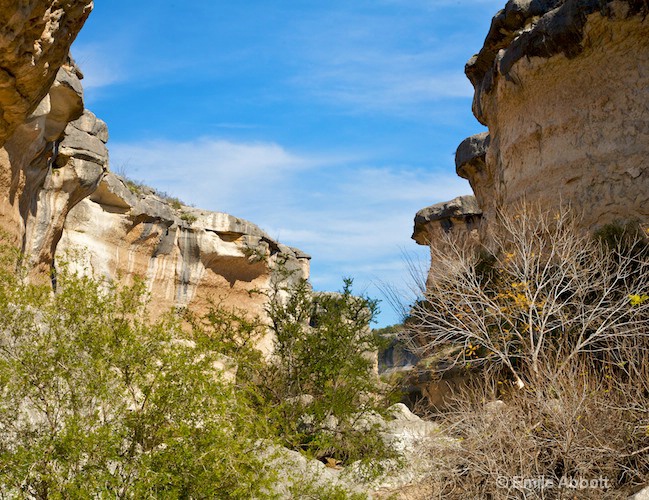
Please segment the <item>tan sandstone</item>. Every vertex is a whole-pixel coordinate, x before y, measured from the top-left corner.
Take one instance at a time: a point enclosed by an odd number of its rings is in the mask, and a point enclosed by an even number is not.
[[[298,250],[278,243],[252,223],[225,213],[211,212],[184,206],[160,196],[150,189],[128,187],[130,183],[109,172],[101,181],[97,190],[74,207],[67,217],[62,238],[58,246],[57,255],[71,262],[77,269],[110,279],[130,283],[137,277],[144,279],[151,297],[152,310],[156,315],[176,308],[189,308],[196,313],[206,312],[212,304],[243,309],[249,314],[262,316],[266,299],[264,293],[283,272],[290,273],[289,281],[308,279],[310,257]],[[270,348],[269,337],[260,346],[264,351]]]
[[[93,1],[86,0],[0,0],[0,146],[38,105],[48,93],[60,68],[67,60],[70,47],[93,7]]]
[[[511,1],[495,18],[482,50],[467,65],[467,74],[475,87],[474,114],[489,130],[483,165],[477,157],[459,155],[458,173],[469,180],[486,218],[492,218],[496,208],[524,200],[538,202],[547,210],[565,202],[584,213],[586,226],[593,227],[615,221],[649,218],[649,170],[646,163],[649,152],[649,25],[646,2],[630,0],[608,2],[571,0],[543,2]]]

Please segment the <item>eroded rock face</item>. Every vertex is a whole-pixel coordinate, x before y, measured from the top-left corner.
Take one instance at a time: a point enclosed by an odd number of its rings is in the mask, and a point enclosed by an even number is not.
[[[292,271],[291,279],[308,279],[310,257],[297,250],[278,243],[254,224],[224,213],[211,212],[180,205],[175,201],[162,198],[148,188],[135,187],[112,173],[107,173],[95,191],[72,209],[68,215],[56,255],[65,256],[80,269],[91,270],[97,275],[128,282],[139,276],[145,279],[152,298],[153,313],[164,313],[174,307],[188,307],[197,312],[206,311],[212,301],[218,305],[235,306],[254,314],[262,314],[265,301],[264,294],[250,292],[267,290],[276,271]],[[262,350],[270,346],[261,344]]]
[[[105,144],[108,139],[106,125],[88,111],[84,111],[83,92],[79,77],[80,73],[71,60],[59,70],[50,91],[30,116],[16,128],[0,151],[0,201],[2,226],[18,243],[30,268],[35,275],[49,272],[68,212],[74,205],[94,191],[108,166],[108,153]]]
[[[131,281],[137,276],[144,277],[151,293],[154,313],[166,312],[172,307],[190,307],[199,313],[212,303],[234,305],[256,315],[263,311],[264,296],[253,291],[263,291],[280,271],[289,273],[293,279],[308,278],[309,257],[275,241],[253,224],[229,215],[182,207],[144,187],[135,193],[118,177],[108,174],[107,125],[84,108],[81,72],[68,55],[69,48],[93,6],[89,0],[25,0],[11,2],[0,0],[0,147],[0,225],[3,240],[10,239],[20,247],[33,278],[49,278],[56,259],[65,256],[73,267],[112,279]]]
[[[443,250],[452,242],[462,244],[480,241],[479,231],[482,219],[482,212],[475,197],[471,195],[465,195],[446,202],[439,203],[425,208],[417,212],[414,221],[414,229],[412,237],[418,244],[430,247],[431,251],[431,264],[427,279],[427,286],[436,276],[438,271],[435,258],[436,252]]]
[[[467,65],[466,72],[475,87],[473,109],[477,119],[489,128],[489,138],[482,137],[483,161],[478,138],[472,140],[474,156],[464,154],[472,148],[465,141],[458,151],[458,174],[468,179],[487,218],[492,217],[497,206],[506,206],[524,199],[548,208],[567,203],[584,212],[586,226],[593,227],[613,221],[635,218],[646,220],[649,216],[649,169],[646,165],[649,148],[649,32],[648,3],[643,0],[618,0],[607,2],[596,0],[512,0],[495,17],[483,48]]]
[[[92,9],[94,3],[90,0],[0,0],[0,147],[16,128],[24,123],[26,117],[31,114],[50,91],[60,67],[66,63],[71,45]]]
[[[418,244],[428,246],[433,242],[440,240],[441,234],[452,232],[470,232],[477,228],[483,212],[479,207],[476,198],[470,195],[465,195],[453,199],[453,200],[432,205],[417,212],[414,221],[414,229],[412,237]]]

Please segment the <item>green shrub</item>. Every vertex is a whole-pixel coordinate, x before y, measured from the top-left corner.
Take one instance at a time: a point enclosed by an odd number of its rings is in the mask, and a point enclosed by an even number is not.
[[[42,498],[86,498],[92,496],[190,498],[248,498],[261,493],[271,477],[257,457],[259,438],[269,434],[250,406],[213,366],[222,356],[211,349],[211,341],[198,331],[186,336],[173,316],[152,323],[147,318],[143,283],[123,288],[101,283],[59,269],[57,293],[53,295],[47,288],[23,284],[5,267],[0,274],[0,395],[0,490],[9,495]]]
[[[190,225],[192,225],[197,220],[197,216],[191,213],[185,212],[181,212],[180,217],[180,219],[186,222]],[[180,207],[181,206],[177,207],[180,208]]]
[[[376,353],[382,340],[368,328],[377,310],[377,302],[365,296],[354,296],[351,289],[352,281],[346,279],[341,293],[313,294],[306,279],[292,285],[277,284],[270,294],[267,309],[275,339],[274,362],[266,368],[264,389],[271,407],[276,408],[270,417],[284,445],[292,449],[305,451],[308,455],[323,459],[328,457],[346,464],[359,459],[374,463],[393,455],[384,445],[372,416],[381,411],[385,406],[378,377],[374,371]]]
[[[10,497],[47,498],[115,497],[120,498],[275,498],[278,477],[296,498],[348,498],[345,488],[320,484],[285,471],[279,474],[267,452],[279,442],[314,456],[377,460],[387,453],[378,433],[367,426],[363,432],[354,428],[355,420],[380,406],[371,396],[378,384],[370,374],[372,362],[366,354],[375,344],[367,326],[377,306],[373,301],[352,296],[348,285],[341,295],[313,297],[305,281],[282,292],[286,302],[272,302],[273,329],[278,335],[278,362],[267,363],[255,346],[269,327],[241,311],[213,304],[205,314],[170,314],[153,322],[149,317],[144,283],[137,281],[131,286],[121,286],[76,275],[60,264],[57,274],[57,289],[24,283],[17,252],[0,249],[0,456],[0,492]],[[302,406],[291,401],[291,396],[312,395],[312,402]],[[321,427],[331,414],[339,423],[331,432]],[[310,328],[310,319],[319,325]]]

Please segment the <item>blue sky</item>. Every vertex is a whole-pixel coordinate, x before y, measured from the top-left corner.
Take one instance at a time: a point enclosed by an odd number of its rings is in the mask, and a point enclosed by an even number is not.
[[[312,254],[312,283],[317,290],[339,290],[344,275],[355,278],[355,290],[381,299],[381,282],[408,292],[410,280],[403,253],[427,267],[427,251],[410,240],[415,212],[423,207],[471,192],[467,182],[455,176],[454,152],[461,139],[483,130],[471,113],[472,88],[463,73],[464,63],[481,47],[493,15],[504,6],[504,0],[256,0],[238,1],[212,0],[139,2],[115,0],[95,3],[95,9],[71,50],[85,75],[86,106],[109,124],[111,168],[202,208],[226,212],[253,221],[282,242]],[[384,300],[378,325],[392,324],[400,318]]]

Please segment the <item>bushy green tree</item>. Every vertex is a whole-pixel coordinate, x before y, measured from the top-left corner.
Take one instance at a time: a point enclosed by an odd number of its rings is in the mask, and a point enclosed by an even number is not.
[[[261,492],[270,479],[258,457],[258,437],[267,435],[249,404],[237,394],[235,386],[224,381],[218,365],[222,355],[210,349],[211,342],[199,330],[186,335],[172,316],[151,323],[146,316],[144,286],[139,282],[127,288],[104,284],[60,270],[56,295],[45,287],[23,284],[5,264],[0,276],[0,490],[12,497],[49,498],[87,498],[91,496],[190,498],[248,498]]]
[[[274,420],[284,444],[294,449],[303,450],[319,458],[328,457],[342,462],[360,459],[378,460],[390,455],[368,416],[374,415],[385,406],[381,395],[381,384],[375,371],[376,355],[381,339],[372,332],[369,326],[378,310],[377,302],[365,296],[355,296],[352,292],[352,280],[346,279],[341,293],[314,293],[305,279],[292,284],[279,283],[272,289],[267,307],[272,330],[275,335],[275,356],[267,370],[265,387],[275,409]]]
[[[17,253],[0,248],[0,496],[23,498],[86,498],[90,497],[145,498],[277,498],[276,491],[290,491],[295,498],[346,498],[345,488],[325,485],[286,471],[278,473],[281,464],[275,456],[278,443],[320,458],[377,460],[389,454],[371,421],[360,427],[357,422],[379,408],[378,380],[372,369],[376,340],[368,326],[376,310],[376,301],[352,295],[349,281],[340,294],[314,295],[306,282],[274,288],[270,294],[268,309],[271,325],[215,303],[204,315],[171,313],[155,321],[148,316],[146,286],[138,281],[127,287],[73,274],[64,265],[57,272],[57,290],[23,281]],[[268,362],[254,346],[269,329],[276,334],[277,353]],[[277,490],[278,479],[285,487]]]

